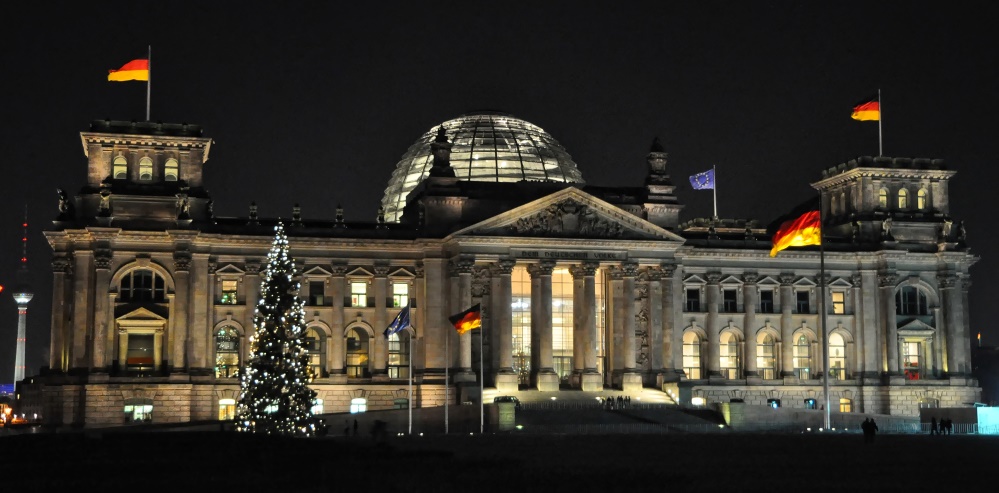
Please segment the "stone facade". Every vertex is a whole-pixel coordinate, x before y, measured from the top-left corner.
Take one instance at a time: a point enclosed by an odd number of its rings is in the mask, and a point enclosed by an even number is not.
[[[680,211],[667,170],[666,154],[657,141],[648,156],[646,186],[612,189],[575,183],[466,181],[442,171],[431,173],[411,192],[398,222],[354,222],[304,219],[297,206],[286,228],[302,282],[314,386],[325,412],[343,412],[360,401],[370,410],[406,405],[411,364],[415,407],[443,406],[448,388],[454,405],[460,388],[484,386],[505,392],[528,388],[554,395],[581,390],[667,388],[681,401],[700,396],[710,403],[739,399],[756,405],[778,398],[785,407],[805,407],[808,399],[822,400],[823,378],[830,378],[831,409],[914,416],[920,406],[958,406],[979,400],[980,389],[971,377],[967,295],[974,256],[968,252],[963,224],[950,218],[947,183],[952,174],[940,161],[864,157],[826,170],[814,187],[821,192],[825,223],[824,267],[816,248],[786,250],[770,258],[770,229],[746,220],[698,219],[679,224]],[[54,253],[50,366],[21,385],[26,405],[38,407],[46,423],[91,426],[122,424],[124,410],[157,423],[214,420],[224,415],[224,403],[238,399],[237,369],[247,359],[260,278],[276,220],[258,217],[253,206],[248,217],[216,217],[201,175],[211,144],[198,126],[98,121],[81,134],[89,164],[86,184],[75,197],[62,200],[53,229],[45,233]],[[458,336],[446,318],[478,303],[482,308],[482,329]],[[403,305],[411,307],[412,325],[390,340],[381,334]],[[450,146],[435,141],[434,169],[447,169]],[[830,362],[826,369],[821,348],[829,346]]]

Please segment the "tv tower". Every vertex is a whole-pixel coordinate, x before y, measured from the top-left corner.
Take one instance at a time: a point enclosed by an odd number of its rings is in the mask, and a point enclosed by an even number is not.
[[[28,283],[27,256],[27,206],[25,206],[25,216],[23,224],[22,249],[21,265],[17,275],[17,284],[12,293],[18,307],[18,324],[14,376],[14,383],[19,382],[25,378],[26,321],[27,306],[33,297],[33,293]]]

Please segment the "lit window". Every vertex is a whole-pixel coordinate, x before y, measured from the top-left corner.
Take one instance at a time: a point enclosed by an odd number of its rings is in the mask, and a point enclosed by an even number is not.
[[[700,290],[696,288],[689,288],[685,290],[686,297],[685,302],[686,302],[685,311],[690,312],[700,312]]]
[[[917,193],[917,209],[921,210],[925,210],[927,207],[927,189],[920,189]]]
[[[811,410],[817,409],[817,404],[816,399],[812,398],[804,399],[804,403],[805,409],[813,409]]]
[[[310,412],[314,415],[323,414],[324,412],[324,400],[319,398],[314,399]]]
[[[811,354],[810,342],[806,336],[800,335],[797,339],[793,347],[792,360],[795,376],[799,379],[805,380],[810,378]]]
[[[351,297],[351,307],[367,307],[367,296],[366,292],[367,284],[365,281],[350,281]]]
[[[323,362],[325,354],[323,340],[319,332],[313,326],[306,329],[304,336],[304,346],[307,352],[308,363],[307,366],[309,374],[313,378],[319,378],[323,376]]]
[[[833,309],[833,314],[845,314],[845,293],[842,291],[835,291],[831,293]]]
[[[921,372],[920,342],[906,341],[902,343],[903,355],[903,367],[905,377],[909,380],[919,380]]]
[[[725,289],[723,292],[723,311],[727,313],[733,313],[737,312],[737,291],[734,289]]]
[[[122,278],[120,282],[119,301],[124,302],[166,302],[166,296],[165,283],[163,278],[152,271],[139,269],[126,273]]]
[[[325,306],[325,283],[322,281],[309,281],[309,305],[316,306]]]
[[[219,408],[218,419],[221,421],[226,421],[235,419],[236,413],[236,403],[235,399],[227,398],[219,400]]]
[[[151,159],[147,157],[140,158],[139,167],[139,180],[146,181],[152,180],[153,174],[153,164]]]
[[[410,355],[409,352],[409,334],[405,332],[390,334],[388,341],[388,370],[389,378],[396,379],[409,379],[409,374]]]
[[[758,340],[757,345],[757,366],[761,379],[768,380],[776,379],[775,339],[772,334],[763,333]]]
[[[368,340],[365,333],[356,329],[352,329],[347,333],[346,348],[346,362],[347,376],[350,378],[362,378],[368,376]]]
[[[848,413],[852,412],[852,400],[847,398],[839,398],[839,409],[841,413]]]
[[[889,193],[886,188],[881,188],[879,191],[879,195],[878,202],[880,208],[887,208],[888,204],[888,199]]]
[[[392,287],[393,303],[393,307],[400,308],[409,305],[408,283],[401,282],[399,283],[393,283]]]
[[[238,282],[235,280],[221,280],[221,293],[219,301],[222,304],[237,304],[237,290]]]
[[[127,179],[127,159],[123,156],[119,155],[114,158],[113,165],[113,179],[118,180]]]
[[[164,181],[178,181],[178,169],[179,169],[177,160],[173,158],[169,158],[165,163],[164,168]]]
[[[917,288],[913,286],[903,286],[896,294],[896,314],[901,315],[928,315],[928,310],[926,295]]]
[[[157,363],[154,351],[155,338],[154,334],[148,333],[135,333],[131,332],[127,334],[126,358],[125,365],[128,372],[133,375],[144,376],[149,376],[154,370]]]
[[[239,349],[239,335],[235,328],[229,325],[220,328],[215,335],[216,358],[215,371],[216,378],[232,378],[237,376],[240,364]]]
[[[683,365],[683,369],[688,379],[701,379],[700,349],[700,338],[695,332],[689,331],[684,334],[683,339],[682,353]]]
[[[408,409],[409,405],[408,399],[404,398],[398,398],[393,400],[393,409]]]
[[[764,290],[760,292],[760,313],[774,313],[774,291],[770,290]]]
[[[739,346],[739,342],[736,336],[730,332],[722,334],[720,338],[719,354],[720,362],[719,360],[720,371],[723,377],[732,380],[740,378],[740,364],[738,350]]]
[[[908,208],[908,191],[903,188],[898,191],[898,208],[903,210]]]
[[[124,412],[125,423],[148,423],[152,421],[153,403],[152,399],[144,398],[125,399]]]
[[[366,412],[366,398],[352,398],[350,405],[350,414],[362,413]]]
[[[846,344],[844,339],[841,334],[834,333],[829,335],[829,374],[831,378],[841,380],[846,380]]]
[[[803,314],[810,313],[809,292],[807,291],[796,291],[796,313]]]
[[[767,405],[772,408],[775,409],[780,408],[781,404],[781,403],[780,399],[768,399],[767,401]]]

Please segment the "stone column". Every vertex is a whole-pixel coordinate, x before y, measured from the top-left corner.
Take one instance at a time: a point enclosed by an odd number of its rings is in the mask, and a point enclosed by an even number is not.
[[[862,310],[862,317],[858,326],[858,333],[863,336],[857,339],[863,339],[863,379],[875,380],[880,378],[884,363],[882,359],[882,346],[877,315],[878,307],[877,283],[876,270],[863,270],[860,275],[861,281],[859,285]],[[877,383],[873,381],[869,383]]]
[[[584,262],[580,267],[583,272],[583,309],[581,313],[586,316],[586,322],[582,324],[583,346],[583,358],[581,387],[582,391],[599,391],[603,389],[603,378],[597,368],[597,346],[598,341],[597,326],[597,315],[596,280],[595,276],[600,264],[596,262]]]
[[[113,342],[113,331],[107,322],[113,315],[113,307],[110,303],[108,295],[110,286],[110,265],[112,261],[112,252],[108,249],[101,249],[95,250],[94,315],[94,334],[92,342],[92,359],[90,367],[96,372],[103,373],[107,372],[106,351],[113,351],[112,343],[107,342],[110,338]]]
[[[938,275],[938,283],[944,303],[946,326],[947,366],[945,376],[950,377],[964,377],[962,353],[963,323],[961,319],[961,290],[958,284],[958,277],[952,274]]]
[[[186,351],[188,334],[188,307],[190,302],[189,289],[189,275],[191,259],[186,252],[175,252],[174,257],[174,276],[175,294],[174,301],[175,305],[173,326],[174,332],[169,338],[172,342],[170,349],[170,373],[187,373],[191,355],[185,355]]]
[[[962,304],[958,313],[961,329],[961,335],[956,342],[960,344],[958,354],[960,358],[962,375],[966,377],[972,377],[970,333],[971,335],[969,293],[972,282],[970,278],[965,274],[956,280],[960,285],[961,296],[960,300]]]
[[[897,324],[895,298],[895,288],[897,281],[897,275],[892,273],[879,273],[879,284],[881,292],[881,298],[883,309],[883,316],[882,320],[885,337],[887,353],[887,375],[890,377],[900,377],[899,352],[899,342],[897,334]]]
[[[258,260],[254,259],[247,259],[244,264],[245,275],[244,277],[246,313],[245,317],[242,321],[246,330],[246,334],[247,338],[255,336],[255,331],[254,318],[257,305],[259,301],[260,285],[260,275],[259,277],[260,264]]]
[[[663,290],[662,294],[663,312],[663,343],[662,347],[663,361],[663,382],[670,382],[678,381],[681,370],[679,364],[682,360],[682,316],[683,310],[681,296],[683,291],[680,270],[675,264],[663,264]]]
[[[345,275],[348,269],[346,265],[338,264],[332,264],[330,268],[331,273],[330,290],[332,314],[330,322],[331,332],[330,346],[327,352],[327,361],[330,378],[336,383],[346,383],[345,361],[346,353],[345,344],[346,340],[344,332],[345,323],[344,316],[344,301],[346,289],[346,280]]]
[[[127,330],[121,329],[117,329],[118,337],[118,358],[120,369],[124,373],[127,368],[127,358],[128,338],[128,334]]]
[[[411,297],[414,300],[410,310],[411,323],[414,339],[413,350],[411,356],[414,375],[414,381],[422,382],[422,375],[426,367],[426,352],[424,346],[426,339],[425,325],[426,293],[425,272],[422,263],[418,262],[414,269],[415,275]]]
[[[795,303],[793,285],[794,275],[781,273],[779,277],[781,283],[780,290],[780,297],[781,315],[780,320],[781,346],[781,375],[786,378],[794,376],[793,367],[793,350],[794,344],[793,337],[792,316]]]
[[[388,295],[387,284],[387,274],[390,267],[383,265],[374,265],[374,276],[372,289],[375,302],[373,324],[375,333],[372,343],[372,354],[373,364],[372,381],[388,381],[387,367],[388,347],[387,341],[382,332],[388,324],[386,300]]]
[[[163,355],[163,341],[164,331],[161,327],[155,330],[154,337],[153,360],[153,373],[159,373],[162,367]]]
[[[452,315],[464,311],[472,306],[472,273],[474,265],[474,257],[460,257],[454,265],[457,276],[457,303],[452,310]],[[460,369],[454,378],[456,382],[475,382],[475,374],[472,368],[472,331],[459,335],[459,361]]]
[[[70,359],[70,368],[88,369],[90,365],[87,359],[90,351],[88,345],[92,344],[92,303],[90,293],[92,293],[92,270],[93,252],[87,251],[75,251],[73,258],[75,263],[72,269],[74,273],[72,285],[73,301],[69,334],[71,338]]]
[[[446,317],[451,313],[445,314],[449,307],[447,302],[448,298],[446,267],[444,259],[436,258],[424,258],[425,291],[426,295],[423,308],[424,318],[423,327],[425,370],[443,377],[445,372],[445,367],[449,365],[446,352],[446,345],[453,345],[446,339],[454,336],[454,331]]]
[[[646,341],[648,346],[649,370],[650,375],[656,379],[657,387],[661,388],[661,382],[660,378],[663,361],[661,350],[663,339],[662,325],[663,321],[662,288],[662,270],[658,265],[645,269],[648,281],[648,292],[647,299],[648,315]]]
[[[574,388],[578,388],[581,384],[581,377],[584,365],[584,354],[586,342],[585,337],[585,326],[589,319],[588,313],[589,309],[585,304],[584,295],[585,277],[584,270],[579,266],[574,265],[569,267],[570,273],[573,279],[573,371],[572,380]]]
[[[854,374],[858,379],[863,375],[864,367],[864,362],[863,358],[865,337],[863,335],[863,307],[861,293],[862,275],[854,273],[851,277],[851,288],[849,298],[849,306],[852,306],[852,315],[854,330],[854,338],[853,351],[847,351],[847,378]]]
[[[623,367],[623,333],[624,319],[623,310],[624,304],[622,272],[620,268],[612,266],[608,268],[609,286],[607,296],[610,301],[609,311],[611,320],[610,330],[607,339],[607,352],[605,373],[610,385],[616,386],[620,384]]]
[[[52,372],[64,372],[68,370],[68,352],[66,346],[66,314],[65,299],[66,291],[65,287],[66,277],[71,268],[71,260],[68,256],[57,254],[52,261],[53,278],[52,299],[52,309],[50,337],[50,346],[49,367]]]
[[[743,329],[745,336],[745,351],[743,357],[746,380],[750,384],[763,382],[759,377],[757,365],[757,343],[756,332],[757,328],[756,313],[758,301],[758,289],[757,282],[759,278],[758,274],[754,272],[745,272],[743,276],[743,310],[744,314]]]
[[[538,391],[557,391],[559,387],[559,378],[553,367],[552,289],[552,272],[555,266],[555,262],[550,260],[543,260],[529,269],[532,280],[532,305],[531,309],[532,325],[532,370],[536,375],[536,386]],[[538,293],[535,295],[535,285]]]
[[[623,320],[622,333],[622,363],[623,367],[622,380],[622,390],[628,392],[640,391],[642,387],[642,379],[636,363],[636,355],[637,349],[636,345],[635,294],[635,278],[638,272],[638,265],[634,262],[625,262],[621,264],[622,278],[622,316]]]
[[[501,393],[516,392],[519,386],[518,376],[513,368],[512,337],[512,282],[511,275],[517,261],[510,259],[501,259],[493,265],[492,279],[495,286],[493,301],[493,326],[496,332],[497,348],[497,370],[494,376],[497,390]]]
[[[721,273],[715,272],[709,272],[705,274],[707,279],[706,292],[706,296],[707,312],[705,324],[705,330],[707,334],[707,343],[705,359],[705,365],[709,379],[716,379],[721,378],[720,365],[720,329],[718,321]]]

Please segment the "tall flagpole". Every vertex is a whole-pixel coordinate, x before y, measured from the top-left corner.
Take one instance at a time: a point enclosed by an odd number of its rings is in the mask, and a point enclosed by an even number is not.
[[[881,91],[879,87],[878,92],[878,104],[879,112],[878,116],[879,134],[879,156],[884,156],[883,151],[882,125],[883,114],[881,100]]]
[[[484,333],[482,328],[480,327],[479,333],[480,337],[480,373],[479,377],[480,383],[480,434],[484,434],[484,382],[483,359],[483,339]]]
[[[151,89],[152,70],[151,55],[151,45],[148,45],[147,72],[147,89],[146,112],[146,121],[149,122],[150,120],[150,111]]]
[[[712,184],[713,196],[714,216],[715,221],[718,219],[717,206],[717,175],[716,170],[714,164],[712,170]]]
[[[819,305],[820,315],[819,319],[820,327],[820,332],[822,336],[823,364],[823,370],[825,374],[823,378],[824,418],[824,430],[831,430],[831,414],[829,392],[829,381],[830,377],[829,360],[829,348],[826,317],[827,319],[826,300],[826,285],[824,251],[824,212],[825,206],[823,202],[823,196],[820,191],[820,244],[820,264],[819,287],[820,300]]]
[[[415,327],[410,326],[413,330],[413,334],[410,335],[409,340],[409,372],[408,405],[408,434],[412,435],[412,415],[413,407],[412,403],[413,393],[413,380],[412,361],[414,356],[413,353],[413,339],[415,336]]]

